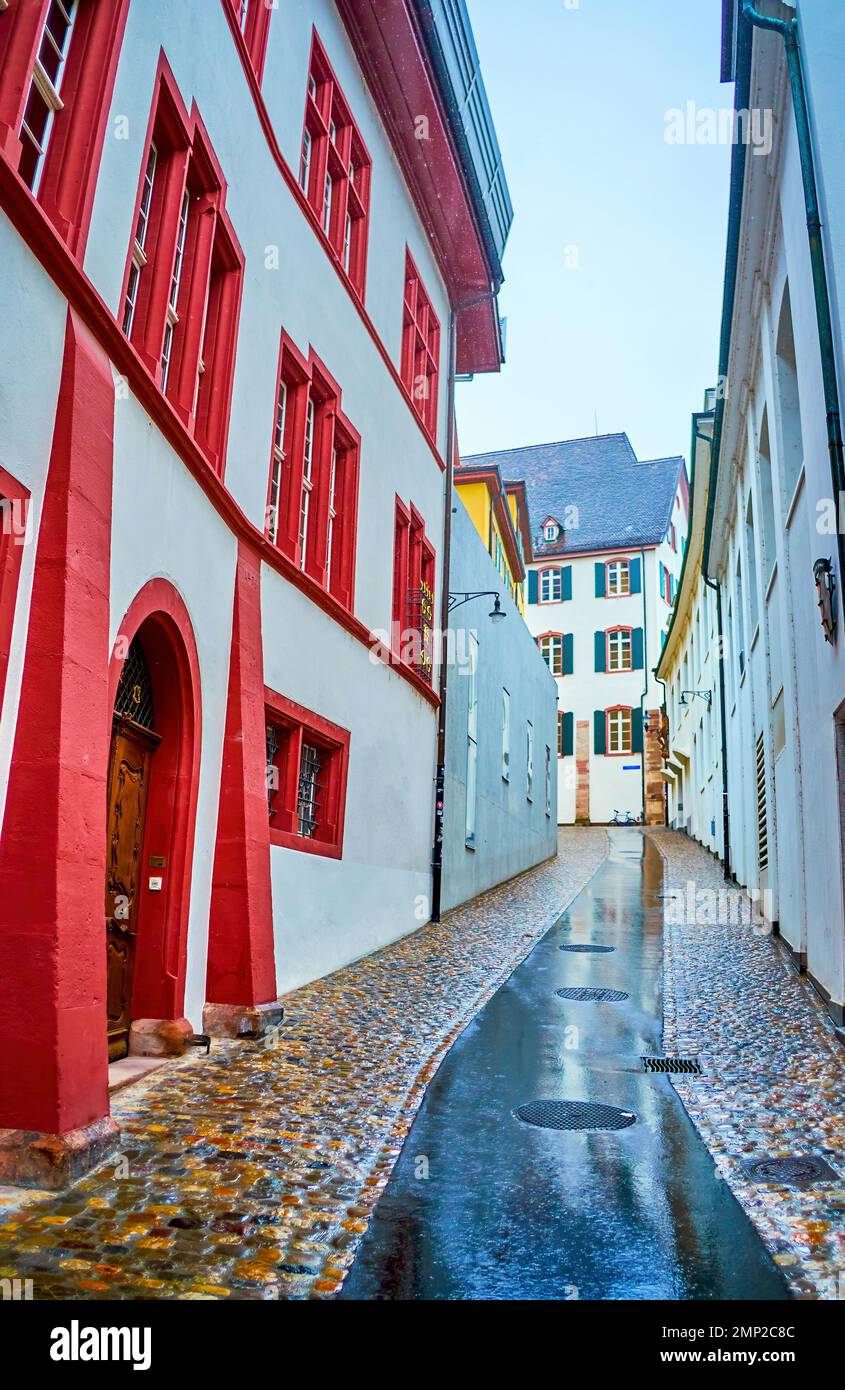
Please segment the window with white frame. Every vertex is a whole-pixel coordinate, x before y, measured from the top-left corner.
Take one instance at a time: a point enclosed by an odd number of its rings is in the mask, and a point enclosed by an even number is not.
[[[533,800],[534,755],[534,735],[533,724],[528,720],[526,730],[526,794],[529,801]]]
[[[562,601],[562,573],[560,569],[548,569],[540,572],[540,586],[541,602]]]
[[[547,520],[544,526],[544,539],[548,542],[555,542],[558,538],[560,529],[557,523],[553,520]]]
[[[19,166],[19,173],[33,193],[37,191],[56,114],[63,109],[60,93],[74,24],[78,9],[77,0],[50,0],[28,91],[20,133],[22,149]]]
[[[301,570],[306,568],[310,499],[313,488],[313,456],[315,409],[313,399],[309,392],[306,410],[302,484],[300,507],[299,542],[300,552],[299,562]]]
[[[299,180],[300,186],[307,196],[309,191],[312,149],[312,135],[306,126],[303,135],[300,161]]]
[[[507,689],[503,687],[502,694],[502,778],[506,781],[510,781],[510,695]]]
[[[466,846],[473,846],[475,841],[476,825],[478,738],[478,639],[475,633],[469,632],[468,704],[465,839]]]
[[[157,148],[151,141],[144,177],[132,249],[124,306],[122,325],[125,334],[130,337],[142,272],[147,263],[145,248],[147,236],[157,160]]]
[[[607,711],[607,749],[610,754],[630,753],[632,749],[632,713],[630,708],[618,708]]]
[[[556,676],[563,676],[563,639],[561,634],[547,634],[539,639],[540,651],[551,673]]]
[[[185,242],[190,204],[190,195],[187,187],[183,195],[178,228],[176,245],[167,310],[162,356],[162,390],[166,391],[171,359],[174,332],[179,321],[178,302],[184,254]]]
[[[630,593],[630,568],[628,560],[617,560],[607,564],[607,596],[622,596]]]
[[[279,525],[279,510],[281,491],[282,474],[285,458],[284,447],[287,407],[287,384],[281,377],[279,385],[273,443],[273,455],[268,512],[268,535],[273,544],[277,542]]]
[[[618,628],[607,633],[607,671],[628,671],[632,669],[632,630],[628,628]]]

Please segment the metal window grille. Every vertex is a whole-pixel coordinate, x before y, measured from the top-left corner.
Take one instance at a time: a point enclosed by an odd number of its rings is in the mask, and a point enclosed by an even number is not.
[[[279,748],[278,736],[276,726],[267,723],[265,730],[266,744],[266,780],[269,818],[272,820],[276,813],[275,804],[275,798],[278,787],[279,773],[276,758]]]
[[[758,835],[759,869],[761,873],[768,867],[767,801],[764,744],[762,733],[757,740],[756,747],[757,806],[758,822]]]
[[[312,745],[303,742],[302,746],[297,801],[298,830],[301,835],[307,837],[313,837],[319,824],[319,815],[321,807],[320,796],[322,785],[320,778],[322,767],[322,755],[320,750]]]
[[[147,729],[154,729],[154,712],[152,686],[146,659],[139,640],[135,639],[131,644],[120,675],[115,700],[115,715],[129,718],[135,723]]]

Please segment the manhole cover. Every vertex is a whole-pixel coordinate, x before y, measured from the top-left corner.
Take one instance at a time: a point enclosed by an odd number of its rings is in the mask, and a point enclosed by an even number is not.
[[[636,1122],[635,1114],[607,1104],[578,1101],[537,1100],[518,1107],[514,1113],[521,1120],[530,1125],[558,1130],[617,1130],[626,1128]]]
[[[591,987],[569,987],[556,990],[556,995],[562,999],[580,1001],[617,1002],[629,998],[628,993],[616,989]]]
[[[642,1056],[643,1072],[650,1073],[679,1074],[702,1074],[701,1064],[697,1058],[665,1056]]]
[[[753,1182],[770,1182],[796,1187],[805,1187],[823,1183],[837,1183],[842,1181],[841,1176],[823,1159],[814,1155],[793,1155],[782,1157],[771,1157],[743,1161],[742,1167]]]
[[[565,951],[583,953],[609,953],[615,950],[614,946],[587,944],[564,944],[558,947],[561,951]]]

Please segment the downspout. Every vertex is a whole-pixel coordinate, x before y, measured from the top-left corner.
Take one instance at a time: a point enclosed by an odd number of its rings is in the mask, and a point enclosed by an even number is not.
[[[439,699],[435,783],[434,835],[432,857],[432,888],[431,921],[439,924],[441,917],[447,716],[447,703],[449,606],[453,487],[456,423],[455,412],[457,345],[457,318],[461,306],[451,308],[449,323],[449,369],[447,415],[447,430],[444,487],[444,520],[440,630],[441,638],[440,647]]]
[[[827,421],[827,434],[835,510],[845,489],[845,468],[833,325],[819,206],[812,135],[799,39],[799,22],[797,16],[787,21],[761,15],[751,0],[742,0],[742,16],[752,26],[778,33],[784,38],[795,118],[804,193]],[[837,526],[840,581],[845,568],[845,537]]]

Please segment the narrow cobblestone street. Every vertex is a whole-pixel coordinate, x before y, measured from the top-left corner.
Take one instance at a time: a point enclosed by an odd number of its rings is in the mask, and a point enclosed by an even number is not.
[[[451,1043],[591,877],[608,851],[604,829],[560,830],[560,857],[450,914],[439,927],[429,927],[286,998],[284,1024],[265,1046],[246,1043],[215,1044],[210,1059],[195,1055],[116,1094],[112,1105],[123,1134],[121,1159],[98,1170],[62,1196],[22,1196],[20,1189],[1,1190],[0,1277],[33,1278],[33,1298],[294,1298],[330,1296],[338,1291],[430,1080]]]
[[[32,1278],[35,1299],[151,1298],[466,1297],[784,1298],[777,1269],[798,1298],[837,1298],[845,1251],[845,1199],[839,1175],[845,1155],[841,1046],[811,987],[798,977],[772,939],[749,924],[662,920],[669,893],[725,889],[720,870],[698,845],[671,831],[649,832],[642,880],[640,831],[560,830],[560,857],[392,946],[287,997],[284,1026],[264,1044],[216,1044],[209,1059],[195,1053],[114,1094],[112,1105],[123,1135],[120,1157],[58,1196],[0,1189],[0,1278]],[[559,1135],[509,1122],[516,1103],[562,1094],[629,1107],[638,1123],[621,1134]],[[833,1168],[831,1182],[798,1188],[750,1181],[743,1160],[799,1153],[825,1158]],[[641,1075],[639,1054],[659,1051],[700,1058],[702,1076],[667,1078]],[[624,987],[631,999],[605,1005],[560,1002],[555,987],[607,984]],[[612,944],[618,955],[560,953],[572,944]],[[415,1164],[421,1153],[432,1167],[422,1182]],[[579,1030],[571,1050],[561,1025]]]

